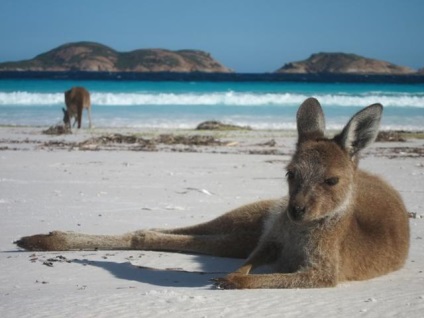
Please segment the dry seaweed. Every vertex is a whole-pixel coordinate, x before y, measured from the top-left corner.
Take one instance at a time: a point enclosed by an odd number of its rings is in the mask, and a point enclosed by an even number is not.
[[[213,146],[222,145],[223,143],[212,136],[202,135],[189,135],[187,136],[181,135],[163,134],[154,139],[154,143],[155,142],[159,144],[174,145],[180,144],[182,145],[197,146]]]
[[[407,141],[402,137],[402,134],[398,131],[380,131],[376,139],[377,142],[403,142]]]
[[[69,126],[65,125],[54,125],[56,126],[52,126],[47,129],[42,131],[43,134],[52,135],[59,135],[68,134],[72,134],[71,128]]]

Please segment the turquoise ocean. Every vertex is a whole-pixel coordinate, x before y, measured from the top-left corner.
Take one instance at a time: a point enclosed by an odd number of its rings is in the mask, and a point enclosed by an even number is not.
[[[375,103],[383,103],[384,111],[381,129],[410,130],[424,130],[424,84],[331,83],[279,82],[230,82],[185,81],[65,80],[33,79],[0,79],[0,125],[23,126],[50,126],[62,122],[62,107],[64,107],[64,91],[73,86],[85,86],[91,93],[93,123],[95,127],[172,128],[194,128],[200,123],[207,120],[217,120],[226,123],[250,126],[255,129],[295,129],[295,115],[298,107],[305,98],[312,96],[318,98],[324,109],[326,115],[327,129],[340,129],[351,116],[365,106]],[[83,117],[83,125],[87,127],[87,121]]]

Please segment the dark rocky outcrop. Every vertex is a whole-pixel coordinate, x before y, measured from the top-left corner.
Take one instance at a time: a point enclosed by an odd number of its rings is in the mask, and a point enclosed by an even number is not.
[[[199,124],[196,128],[196,130],[245,130],[251,130],[251,127],[247,126],[241,126],[229,124],[225,124],[218,121],[212,121],[206,121]]]

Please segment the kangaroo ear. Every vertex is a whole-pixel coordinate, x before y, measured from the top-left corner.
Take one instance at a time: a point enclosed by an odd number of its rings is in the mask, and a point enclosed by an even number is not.
[[[323,111],[320,104],[317,99],[311,97],[305,100],[300,107],[297,113],[297,120],[298,140],[298,144],[308,139],[315,138],[320,138],[324,136],[325,126],[325,120]]]
[[[361,150],[370,145],[377,137],[381,119],[383,107],[381,104],[374,104],[365,108],[354,115],[339,135],[335,136],[334,139],[343,149],[347,150],[352,158]]]

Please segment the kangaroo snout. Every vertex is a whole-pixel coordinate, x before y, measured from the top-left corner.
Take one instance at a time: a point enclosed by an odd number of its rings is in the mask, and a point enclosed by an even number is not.
[[[296,205],[290,205],[288,209],[288,214],[291,220],[296,221],[301,221],[304,217],[306,209],[306,207],[302,205],[298,205],[294,204]]]

